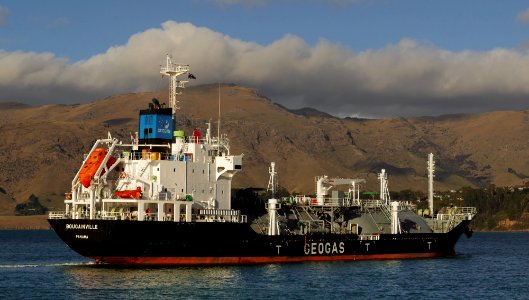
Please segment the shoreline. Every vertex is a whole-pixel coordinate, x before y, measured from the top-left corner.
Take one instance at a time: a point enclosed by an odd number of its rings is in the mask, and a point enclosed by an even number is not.
[[[48,230],[51,228],[47,221],[48,215],[34,215],[32,216],[0,216],[0,230]]]

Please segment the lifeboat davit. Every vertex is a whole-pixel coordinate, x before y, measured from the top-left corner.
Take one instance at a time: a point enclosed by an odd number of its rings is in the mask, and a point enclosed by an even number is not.
[[[116,191],[115,190],[114,195],[120,198],[131,198],[138,199],[140,198],[142,194],[142,190],[141,187],[138,187],[134,190],[130,190]]]
[[[90,186],[91,181],[107,154],[107,150],[104,148],[97,148],[91,153],[89,158],[84,164],[79,175],[79,179],[83,186],[87,188]],[[106,164],[107,169],[115,163],[116,159],[110,156]],[[104,168],[101,174],[104,174],[105,171]]]

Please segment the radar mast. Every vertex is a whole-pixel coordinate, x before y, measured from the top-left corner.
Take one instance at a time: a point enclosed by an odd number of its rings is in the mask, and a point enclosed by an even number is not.
[[[169,76],[170,80],[169,89],[169,101],[174,115],[179,108],[178,105],[177,95],[181,95],[181,91],[177,91],[177,87],[183,89],[188,81],[183,80],[179,80],[177,77],[183,74],[188,73],[190,69],[189,65],[180,64],[176,64],[172,62],[171,56],[167,54],[166,57],[166,66],[161,66],[160,73],[163,75]]]

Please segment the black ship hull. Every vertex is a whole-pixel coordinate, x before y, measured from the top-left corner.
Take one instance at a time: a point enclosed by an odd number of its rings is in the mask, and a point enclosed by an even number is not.
[[[247,223],[192,222],[156,222],[144,221],[48,219],[49,223],[61,239],[75,251],[98,262],[120,265],[207,265],[277,263],[313,261],[337,261],[383,259],[427,258],[453,256],[455,252],[454,247],[461,235],[469,233],[468,220],[462,222],[449,233],[384,234],[365,237],[354,234],[327,234],[287,235],[268,236],[256,233]]]

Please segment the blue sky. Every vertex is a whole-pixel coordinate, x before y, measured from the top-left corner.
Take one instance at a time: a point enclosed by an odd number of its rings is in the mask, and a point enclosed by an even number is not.
[[[275,101],[291,108],[310,106],[340,116],[361,116],[370,117],[436,115],[450,113],[472,113],[494,110],[529,109],[529,2],[523,1],[328,0],[286,1],[271,0],[117,1],[18,1],[0,1],[0,101],[16,101],[34,104],[84,102],[119,93],[159,89],[157,70],[147,71],[151,65],[158,68],[167,53],[192,65],[199,77],[195,84],[215,82],[231,82],[255,88]]]
[[[464,50],[487,50],[495,48],[517,48],[524,41],[529,40],[529,26],[516,21],[517,14],[529,8],[528,1],[471,1],[465,0],[441,1],[407,0],[395,1],[345,1],[279,1],[233,1],[231,5],[220,1],[71,1],[18,1],[1,1],[0,5],[9,9],[4,26],[0,27],[2,35],[0,46],[7,51],[17,50],[43,52],[47,51],[74,61],[88,58],[93,55],[106,51],[109,47],[126,43],[131,34],[158,27],[165,21],[189,22],[197,26],[204,26],[232,37],[246,41],[253,41],[263,45],[271,43],[287,34],[297,35],[310,45],[314,45],[321,38],[343,45],[357,51],[382,48],[388,44],[397,43],[405,37],[428,43],[440,48],[457,51]]]

